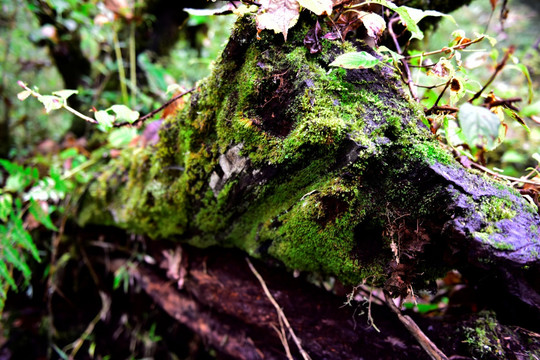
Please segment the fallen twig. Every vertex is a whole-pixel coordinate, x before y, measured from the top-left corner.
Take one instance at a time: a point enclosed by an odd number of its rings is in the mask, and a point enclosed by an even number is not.
[[[483,171],[493,176],[494,177],[503,179],[508,180],[514,182],[511,184],[515,185],[520,183],[534,185],[539,186],[540,184],[539,182],[534,181],[526,179],[513,177],[511,176],[501,174],[491,170],[488,168],[477,163],[473,162],[471,162],[471,166]],[[527,176],[529,176],[533,173],[531,173]]]
[[[412,318],[407,315],[403,315],[397,307],[390,296],[386,291],[385,296],[386,302],[388,306],[398,317],[398,318],[411,334],[415,338],[430,357],[435,360],[448,360],[448,358],[423,332],[414,321]]]
[[[297,337],[294,332],[290,324],[283,311],[268,289],[264,280],[252,264],[248,257],[246,260],[250,269],[259,281],[263,289],[265,294],[276,310],[279,318],[280,318],[299,350],[304,360],[311,360],[310,356],[306,352],[301,345],[301,341]]]

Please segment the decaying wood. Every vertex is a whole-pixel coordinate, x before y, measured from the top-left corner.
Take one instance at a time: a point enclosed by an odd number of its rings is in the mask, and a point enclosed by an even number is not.
[[[485,293],[482,302],[504,319],[519,318],[521,324],[537,330],[540,319],[540,283],[536,280],[540,267],[540,218],[535,208],[512,189],[458,165],[422,125],[419,109],[407,99],[402,85],[390,67],[383,65],[370,69],[332,70],[329,63],[344,50],[339,42],[327,44],[325,52],[312,56],[303,47],[303,30],[313,27],[314,20],[306,17],[289,33],[288,42],[266,32],[258,42],[252,19],[245,17],[238,23],[211,76],[200,84],[190,103],[177,116],[162,122],[159,142],[153,147],[127,149],[122,157],[114,159],[84,194],[78,218],[80,224],[98,223],[118,226],[156,238],[169,239],[202,247],[235,247],[270,264],[276,263],[291,270],[333,277],[351,286],[369,278],[392,296],[405,296],[411,288],[420,289],[450,268],[456,268]],[[186,291],[208,308],[222,308],[222,299],[235,298],[223,312],[244,322],[237,330],[223,319],[216,320],[186,298],[172,296],[176,305],[161,305],[186,325],[190,320],[187,312],[173,309],[190,308],[202,322],[189,325],[197,332],[204,333],[220,349],[226,333],[231,335],[230,349],[222,350],[233,355],[263,353],[270,358],[282,356],[282,345],[269,322],[276,326],[279,322],[270,304],[245,278],[218,278],[194,267],[183,283]],[[286,289],[302,306],[284,310],[307,352],[313,357],[348,358],[359,341],[355,330],[323,322],[318,300]],[[152,276],[139,269],[141,282],[157,302],[165,295]],[[271,348],[254,334],[246,344],[240,342],[247,327],[259,332],[261,326],[274,334]],[[308,326],[305,319],[291,319],[289,314],[300,314],[307,309],[316,315]],[[358,42],[346,46],[373,53],[371,49]],[[239,266],[231,257],[219,269]],[[204,332],[215,327],[217,336]],[[369,347],[378,346],[371,336]],[[328,348],[319,345],[325,337]],[[305,332],[312,326],[317,332]]]
[[[392,298],[386,293],[385,294],[386,302],[390,308],[398,317],[398,318],[411,334],[418,342],[430,357],[433,360],[448,360],[447,356],[430,340],[412,319],[409,315],[403,315],[394,303]]]
[[[165,270],[146,264],[131,268],[131,274],[146,293],[171,316],[201,336],[207,344],[224,356],[237,359],[284,359],[286,355],[275,328],[280,323],[275,309],[239,251],[218,249],[202,250],[184,247],[182,251],[185,256],[182,264],[187,270],[183,287],[179,289],[177,283],[166,278]],[[363,301],[353,301],[348,305],[344,305],[344,295],[337,295],[308,283],[302,278],[294,278],[282,269],[268,267],[261,263],[257,263],[258,271],[301,341],[302,346],[312,359],[431,359],[395,315],[397,308],[392,310],[385,304],[367,304],[367,298]],[[475,326],[470,317],[449,315],[442,318],[423,318],[415,327],[418,332],[426,333],[430,341],[437,344],[451,359],[470,358],[466,347],[455,345],[466,341],[462,328]],[[500,330],[503,347],[508,358],[518,357],[523,348],[515,346],[521,342],[536,338],[533,332],[520,340],[519,332],[509,328]],[[368,306],[372,306],[373,316],[380,332],[370,326],[367,312]],[[302,359],[301,353],[291,348],[294,359]],[[414,322],[411,317],[400,312],[400,316],[406,318],[409,324]],[[123,263],[119,260],[114,262],[113,271]],[[538,343],[528,349],[538,351],[540,347]],[[155,249],[156,260],[160,260],[159,251]]]

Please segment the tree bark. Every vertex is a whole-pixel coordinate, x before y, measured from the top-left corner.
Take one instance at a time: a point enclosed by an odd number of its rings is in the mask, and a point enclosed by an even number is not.
[[[536,278],[540,267],[539,218],[536,210],[513,189],[459,165],[422,125],[423,113],[409,98],[393,69],[383,64],[371,69],[344,70],[330,67],[331,60],[344,51],[363,50],[379,56],[360,43],[341,43],[322,40],[322,53],[312,55],[302,46],[306,31],[314,27],[315,19],[304,13],[298,25],[291,29],[286,44],[281,37],[264,32],[257,41],[253,18],[240,19],[211,76],[199,85],[198,91],[182,111],[163,122],[157,145],[131,148],[110,162],[82,196],[78,220],[80,224],[100,223],[128,229],[158,239],[171,239],[199,247],[237,248],[266,263],[301,272],[330,276],[348,286],[367,281],[394,296],[405,296],[411,288],[416,291],[454,267],[481,289],[482,304],[496,311],[499,318],[539,331],[540,318],[540,284]],[[257,338],[241,342],[243,328],[231,331],[227,321],[204,315],[194,302],[155,285],[158,280],[141,268],[136,276],[149,294],[177,319],[218,345],[229,329],[233,340],[221,349],[235,358],[240,347],[250,355],[258,349],[271,358],[281,356],[278,350],[261,350]],[[243,299],[251,299],[249,317],[241,316],[249,327],[268,326],[277,321],[266,300],[249,297],[248,283],[204,287],[204,271],[191,272],[183,287],[208,307],[219,307],[217,299],[235,298],[229,303],[235,316],[241,311]],[[321,328],[306,337],[312,357],[333,358],[315,345],[334,332],[328,344],[339,344],[339,337],[356,344],[359,335],[348,326],[341,329],[342,317],[327,331]],[[316,317],[319,300],[288,288],[283,292],[298,300]],[[370,357],[357,348],[335,345],[340,358]],[[219,260],[230,264],[236,277],[246,271],[242,259],[225,256]],[[204,329],[215,325],[217,330],[213,341]],[[172,306],[159,301],[165,291]],[[302,310],[292,307],[284,312],[295,315]],[[188,319],[189,310],[201,315],[196,319]],[[291,321],[293,328],[310,326]],[[388,323],[384,331],[396,327]],[[411,356],[419,356],[411,346]]]

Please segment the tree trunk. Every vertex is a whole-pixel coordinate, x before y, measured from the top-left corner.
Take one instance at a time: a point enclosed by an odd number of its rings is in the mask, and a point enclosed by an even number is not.
[[[422,125],[423,113],[409,98],[393,68],[383,65],[370,69],[345,70],[328,66],[337,55],[352,50],[374,51],[360,43],[322,41],[322,53],[311,55],[302,44],[307,31],[314,27],[315,19],[304,14],[284,43],[283,36],[262,32],[258,41],[252,17],[244,17],[238,22],[211,76],[199,85],[188,106],[162,123],[157,145],[127,149],[119,158],[112,159],[84,194],[78,216],[80,225],[95,223],[117,226],[158,239],[170,239],[198,247],[237,248],[264,263],[289,269],[288,278],[295,272],[333,278],[346,286],[367,282],[396,297],[424,288],[451,268],[458,269],[479,291],[482,305],[496,311],[498,319],[539,331],[540,318],[540,286],[537,275],[540,267],[539,218],[535,208],[509,187],[460,166]],[[226,354],[236,358],[243,348],[248,359],[259,350],[268,358],[282,358],[282,350],[269,324],[277,324],[275,314],[260,292],[253,296],[257,284],[247,278],[243,257],[216,254],[210,249],[207,255],[221,263],[216,273],[207,275],[196,262],[182,287],[196,299],[156,285],[160,281],[143,267],[135,273],[143,288],[175,318],[185,323]],[[396,339],[394,347],[398,352],[401,342],[407,344],[402,359],[422,355],[408,334],[394,334],[398,325],[382,308],[381,333],[350,325],[350,311],[338,312],[336,300],[322,300],[296,285],[292,279],[281,282],[269,271],[264,277],[285,295],[277,297],[313,358],[370,358],[371,351]],[[337,316],[327,323],[319,317],[319,304],[333,308]],[[246,327],[230,328],[232,315],[241,317]],[[216,308],[218,313],[208,317],[198,306]],[[215,281],[204,276],[216,276],[216,286],[203,286],[206,281]],[[463,334],[455,334],[454,342],[464,341]],[[273,335],[262,351],[260,342]],[[221,276],[235,278],[230,285]],[[242,341],[243,333],[256,334]],[[208,331],[208,325],[216,332],[213,338]]]

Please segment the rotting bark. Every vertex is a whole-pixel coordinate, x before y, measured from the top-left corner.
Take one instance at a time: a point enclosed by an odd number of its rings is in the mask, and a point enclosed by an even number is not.
[[[276,331],[280,325],[274,309],[254,275],[249,270],[243,255],[238,251],[215,248],[202,250],[184,246],[181,250],[182,256],[179,266],[184,269],[180,290],[175,277],[165,278],[165,270],[146,264],[131,268],[131,274],[150,297],[173,318],[190,328],[221,354],[236,359],[285,359],[285,350]],[[259,262],[255,264],[270,291],[294,329],[304,350],[314,359],[430,359],[400,323],[389,308],[382,303],[376,296],[368,302],[369,294],[359,295],[347,305],[344,296],[338,296],[319,287],[306,283],[303,277],[294,279],[282,269],[270,268]],[[449,358],[460,359],[477,356],[481,358],[518,359],[526,352],[537,355],[540,351],[540,339],[526,330],[501,324],[487,313],[422,318],[411,313],[429,337]],[[161,252],[164,243],[149,244],[149,253],[162,264],[167,261]],[[485,346],[492,346],[498,353],[498,357],[485,356]],[[486,334],[481,343],[476,337],[475,329],[485,329]],[[289,345],[294,358],[301,358],[289,337]],[[109,271],[113,271],[123,264],[121,260],[115,260]],[[368,314],[371,316],[379,332],[369,324]]]
[[[304,272],[332,276],[345,284],[357,284],[367,279],[395,296],[406,294],[409,288],[419,289],[451,267],[458,269],[489,294],[483,300],[503,318],[537,330],[540,323],[540,285],[536,278],[540,267],[539,217],[535,209],[514,190],[462,167],[433,139],[421,124],[422,114],[408,99],[397,77],[389,66],[352,70],[332,69],[328,65],[337,54],[355,49],[371,50],[358,43],[337,43],[324,40],[322,54],[310,55],[302,45],[304,35],[314,24],[314,18],[304,16],[283,44],[282,37],[264,33],[256,41],[253,22],[249,17],[239,21],[212,75],[201,84],[188,105],[175,117],[163,122],[158,144],[153,147],[127,149],[120,158],[112,160],[84,195],[78,217],[80,224],[98,223],[112,225],[158,238],[173,239],[200,247],[236,247],[265,262]]]

